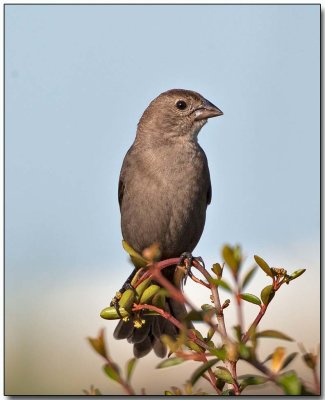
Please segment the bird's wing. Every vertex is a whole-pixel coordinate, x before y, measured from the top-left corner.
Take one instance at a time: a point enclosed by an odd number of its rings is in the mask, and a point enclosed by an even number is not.
[[[211,182],[209,182],[209,187],[207,193],[207,204],[208,206],[211,202],[212,198],[212,189]]]
[[[118,199],[120,208],[121,210],[122,205],[123,197],[125,190],[125,186],[127,179],[125,179],[126,174],[129,169],[129,158],[133,148],[133,146],[131,146],[127,152],[123,161],[122,167],[120,172],[118,190]]]
[[[121,208],[122,202],[124,191],[125,186],[123,182],[122,176],[120,176],[118,188],[118,199],[120,208]]]

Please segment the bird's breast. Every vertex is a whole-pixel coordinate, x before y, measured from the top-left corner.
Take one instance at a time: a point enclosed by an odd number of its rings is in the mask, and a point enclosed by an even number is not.
[[[139,252],[154,242],[159,242],[163,247],[164,256],[177,255],[184,251],[192,251],[200,237],[204,226],[207,201],[206,202],[208,188],[210,183],[205,155],[195,149],[182,146],[177,149],[157,149],[143,153],[132,167],[131,179],[126,180],[125,192],[121,209],[122,217],[122,229],[124,238]]]

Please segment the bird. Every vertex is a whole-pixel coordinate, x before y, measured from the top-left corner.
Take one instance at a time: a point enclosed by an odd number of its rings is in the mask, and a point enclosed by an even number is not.
[[[158,244],[161,260],[192,253],[200,239],[204,228],[206,217],[206,210],[212,199],[212,190],[207,157],[198,142],[198,134],[209,118],[224,115],[221,110],[196,91],[182,89],[172,89],[162,93],[149,103],[139,121],[134,142],[127,152],[123,162],[119,178],[118,195],[121,217],[121,227],[123,239],[139,254],[154,243]],[[133,353],[136,358],[144,357],[153,349],[156,355],[162,358],[166,356],[167,349],[160,339],[163,333],[175,338],[179,332],[175,326],[161,316],[146,316],[144,325],[140,328],[134,328],[132,321],[120,320],[114,332],[115,339],[126,339],[133,344]],[[185,306],[168,297],[164,309],[182,322],[187,314]],[[172,283],[176,266],[165,269],[164,274]]]

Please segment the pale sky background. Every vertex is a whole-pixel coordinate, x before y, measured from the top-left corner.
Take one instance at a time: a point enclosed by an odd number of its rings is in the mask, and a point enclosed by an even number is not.
[[[254,254],[259,254],[273,266],[282,266],[290,271],[307,267],[305,275],[280,291],[260,328],[278,328],[314,349],[319,341],[319,318],[320,144],[320,68],[319,39],[320,6],[314,5],[243,6],[238,5],[54,6],[6,5],[5,10],[5,185],[6,394],[79,394],[93,383],[105,394],[122,393],[118,386],[106,379],[101,370],[102,361],[88,346],[85,337],[95,336],[101,327],[105,327],[112,355],[122,364],[133,355],[131,345],[111,339],[115,322],[101,320],[98,316],[130,273],[130,266],[121,245],[120,218],[117,197],[118,176],[124,155],[134,139],[137,122],[149,102],[160,93],[171,88],[184,88],[198,91],[222,110],[225,116],[210,121],[200,133],[199,140],[208,157],[213,190],[212,202],[208,209],[205,231],[194,253],[203,257],[208,265],[220,260],[220,248],[225,243],[241,243],[250,265]],[[136,390],[146,386],[148,393],[159,394],[172,385],[181,385],[188,373],[188,364],[168,370],[150,372],[159,361],[153,355],[140,360],[134,379]],[[198,305],[206,302],[207,293],[188,283],[185,290]],[[250,292],[258,295],[269,282],[262,272],[249,287]],[[269,340],[261,351],[267,354],[278,345],[284,345],[291,351],[297,351],[297,345]],[[246,323],[250,322],[257,312],[256,306],[247,306]],[[229,327],[236,313],[229,307]],[[198,387],[209,389],[201,382]]]

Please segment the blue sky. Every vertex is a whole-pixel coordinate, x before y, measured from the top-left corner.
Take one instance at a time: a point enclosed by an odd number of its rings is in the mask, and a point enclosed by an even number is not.
[[[81,335],[86,336],[103,325],[96,315],[129,274],[130,268],[121,245],[120,220],[117,198],[118,176],[124,155],[134,139],[137,122],[150,101],[163,91],[173,88],[194,89],[222,109],[224,116],[210,121],[201,131],[199,141],[208,156],[213,190],[212,202],[208,210],[205,231],[195,252],[209,263],[220,260],[220,249],[223,243],[241,243],[247,256],[261,254],[272,263],[294,269],[309,265],[311,282],[317,284],[319,277],[319,245],[320,101],[319,6],[289,5],[257,6],[225,5],[67,6],[7,5],[5,9],[5,64],[6,106],[5,121],[6,289],[8,329],[16,328],[16,340],[21,341],[26,331],[37,323],[44,328],[40,303],[52,310],[71,310],[85,294],[85,283],[89,282],[87,295],[91,299],[103,290],[99,302],[84,310],[93,324],[84,325],[76,318],[74,327],[86,329]],[[60,301],[61,293],[75,292],[74,301]],[[13,363],[21,362],[22,352],[11,352]],[[28,319],[21,307],[22,301],[32,312]],[[11,320],[11,313],[18,316],[16,323]],[[39,357],[46,359],[44,351],[39,350]],[[17,384],[11,379],[10,388]]]

